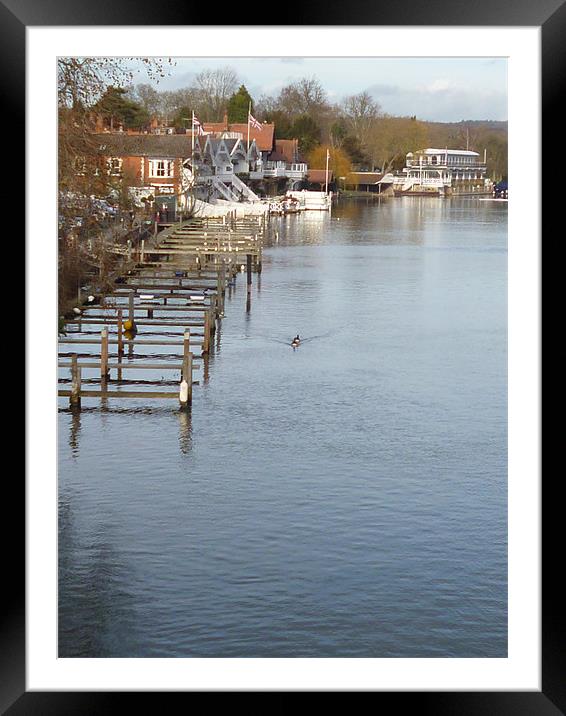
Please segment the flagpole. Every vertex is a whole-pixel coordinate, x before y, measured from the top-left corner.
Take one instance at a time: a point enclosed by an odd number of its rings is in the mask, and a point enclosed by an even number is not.
[[[249,103],[248,116],[247,137],[247,148],[249,154],[250,134],[250,125],[251,105],[251,100]]]

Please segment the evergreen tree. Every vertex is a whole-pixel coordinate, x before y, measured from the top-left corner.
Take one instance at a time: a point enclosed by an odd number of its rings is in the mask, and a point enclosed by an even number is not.
[[[149,122],[149,114],[141,105],[127,97],[127,90],[119,87],[109,87],[94,107],[96,111],[106,118],[110,119],[111,124],[118,123],[123,124],[125,128],[140,128]]]
[[[229,98],[227,109],[228,119],[229,123],[247,123],[248,119],[248,112],[252,99],[244,85],[241,85],[238,90]]]
[[[299,149],[302,154],[307,154],[320,144],[321,138],[321,127],[308,115],[303,115],[293,122],[290,131],[290,136],[299,140]]]

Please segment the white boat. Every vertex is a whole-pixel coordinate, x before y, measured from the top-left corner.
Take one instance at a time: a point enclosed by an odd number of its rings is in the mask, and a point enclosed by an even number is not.
[[[316,191],[303,190],[299,191],[290,191],[285,195],[289,198],[298,200],[299,210],[316,210],[329,211],[331,207],[331,203],[332,193]]]

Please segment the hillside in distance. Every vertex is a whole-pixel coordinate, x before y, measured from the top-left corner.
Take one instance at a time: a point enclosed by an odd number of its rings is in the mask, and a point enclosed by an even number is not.
[[[468,147],[476,151],[482,151],[486,144],[490,144],[494,141],[507,144],[508,121],[478,120],[467,120],[453,123],[428,122],[424,123],[428,131],[429,146],[436,148],[464,149]]]

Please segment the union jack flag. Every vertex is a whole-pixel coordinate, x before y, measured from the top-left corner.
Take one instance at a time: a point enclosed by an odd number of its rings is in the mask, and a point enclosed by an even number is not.
[[[262,129],[263,127],[264,126],[249,113],[249,122],[251,126],[257,129]]]
[[[193,113],[192,123],[194,131],[195,129],[197,135],[204,135],[205,133],[201,123],[200,122],[197,117]]]

